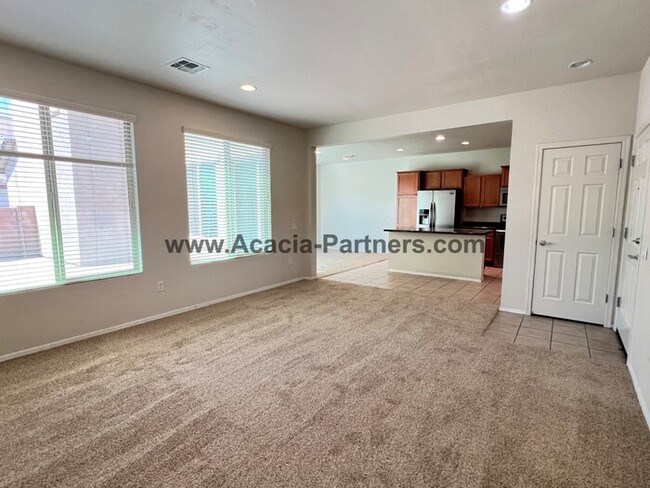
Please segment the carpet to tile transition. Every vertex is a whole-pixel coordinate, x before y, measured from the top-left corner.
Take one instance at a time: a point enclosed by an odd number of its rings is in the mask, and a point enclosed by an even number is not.
[[[317,262],[318,266],[318,277],[324,277],[367,266],[376,263],[387,260],[388,255],[379,253],[347,253],[341,252],[335,249],[331,249],[326,252],[318,250]]]
[[[650,437],[624,364],[606,363],[493,341],[480,335],[497,310],[493,305],[469,304],[461,300],[426,298],[381,289],[319,281],[291,285],[0,364],[0,486],[50,487],[129,486],[203,486],[262,487],[266,486],[541,487],[641,487],[650,485]]]

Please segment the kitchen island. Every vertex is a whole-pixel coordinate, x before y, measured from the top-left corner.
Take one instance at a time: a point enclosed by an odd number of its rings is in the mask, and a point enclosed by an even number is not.
[[[464,228],[460,227],[435,228],[424,230],[408,227],[398,227],[384,230],[389,233],[388,257],[389,271],[479,282],[483,281],[484,259],[486,236],[494,231],[490,229]]]

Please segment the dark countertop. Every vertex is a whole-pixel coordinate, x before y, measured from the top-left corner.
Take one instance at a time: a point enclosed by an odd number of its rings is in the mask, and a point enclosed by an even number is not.
[[[461,227],[466,228],[474,228],[491,229],[499,231],[505,230],[506,222],[490,222],[470,221],[466,221],[461,224]]]
[[[477,235],[484,236],[493,232],[494,232],[494,228],[465,228],[461,227],[447,228],[436,228],[428,230],[420,230],[414,227],[397,227],[399,228],[385,229],[383,230],[387,232],[404,232],[411,233],[434,234],[445,234],[468,235]]]

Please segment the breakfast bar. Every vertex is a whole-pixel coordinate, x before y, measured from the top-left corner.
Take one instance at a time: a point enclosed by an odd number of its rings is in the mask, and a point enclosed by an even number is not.
[[[398,252],[389,252],[388,262],[389,271],[478,282],[483,281],[484,257],[486,236],[493,231],[484,229],[447,227],[423,230],[407,227],[384,229],[389,235],[389,242],[396,241],[400,243]]]

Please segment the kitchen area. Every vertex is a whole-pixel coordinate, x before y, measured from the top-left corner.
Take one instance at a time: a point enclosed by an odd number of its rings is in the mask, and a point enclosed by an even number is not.
[[[341,238],[364,238],[405,241],[420,240],[424,251],[409,249],[383,254],[384,262],[365,266],[358,255],[359,266],[333,278],[355,282],[361,279],[378,286],[410,286],[414,283],[424,283],[423,289],[438,294],[446,290],[461,291],[470,299],[482,292],[484,301],[494,302],[500,293],[500,283],[505,247],[512,125],[509,121],[403,136],[396,138],[317,148],[317,194],[318,235],[333,234]],[[318,255],[319,262],[326,262],[331,257]],[[441,251],[451,245],[452,249],[446,252]],[[407,279],[414,282],[404,284]]]
[[[385,229],[391,239],[417,238],[424,240],[426,249],[425,253],[405,252],[389,256],[389,269],[393,271],[475,281],[482,281],[484,267],[502,268],[505,245],[506,212],[509,178],[509,165],[502,165],[498,174],[479,175],[470,173],[467,169],[453,168],[429,171],[402,171],[397,173],[397,226]],[[440,243],[436,250],[433,243],[442,239],[449,241],[453,239],[463,243],[480,242],[480,245],[469,248],[464,244],[457,253]]]

